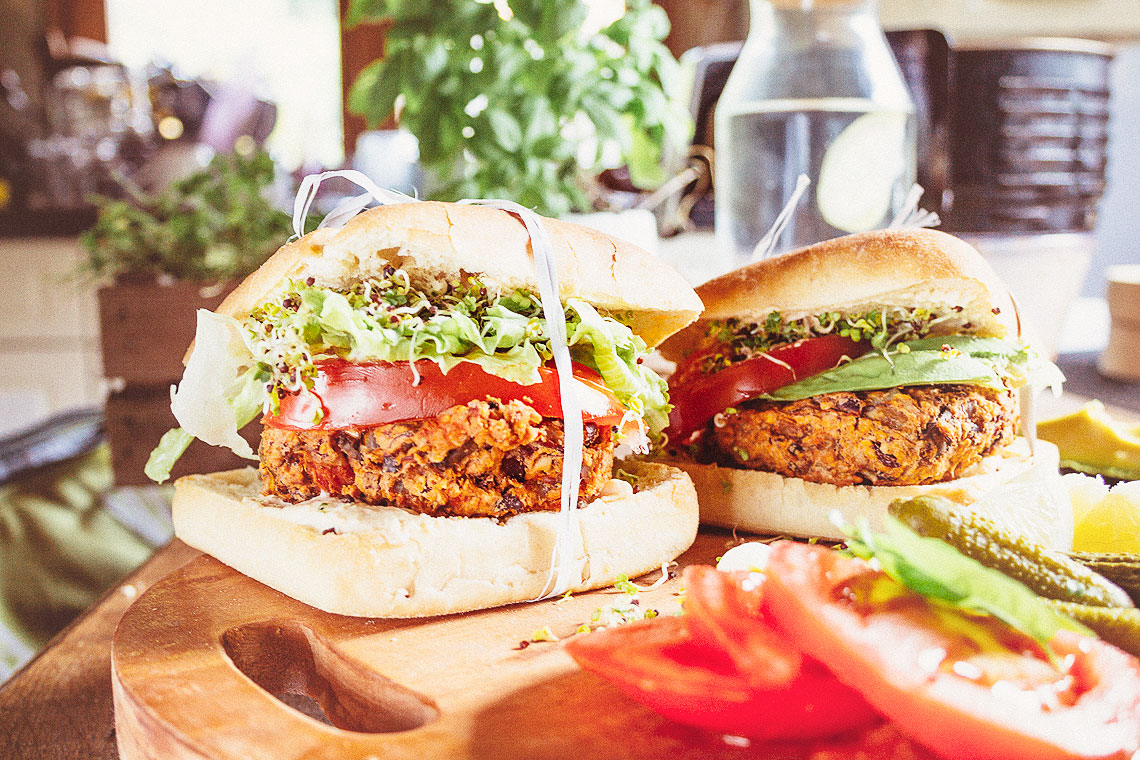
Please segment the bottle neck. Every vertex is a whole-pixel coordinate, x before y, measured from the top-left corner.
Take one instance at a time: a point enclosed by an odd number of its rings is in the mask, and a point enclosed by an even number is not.
[[[879,21],[877,0],[752,0],[748,42],[770,44],[777,41],[783,46],[794,48],[820,44],[840,48],[885,44],[885,39]]]

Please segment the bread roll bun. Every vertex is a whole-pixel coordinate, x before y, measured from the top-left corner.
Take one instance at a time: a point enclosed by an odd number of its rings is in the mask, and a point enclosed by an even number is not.
[[[972,334],[993,337],[1020,336],[1020,326],[1016,308],[1007,290],[989,264],[972,246],[953,236],[929,229],[868,232],[841,237],[742,267],[698,286],[697,293],[706,306],[700,320],[661,345],[661,351],[669,360],[678,361],[693,350],[705,334],[708,321],[736,318],[746,322],[762,322],[773,311],[778,311],[788,320],[829,311],[860,313],[884,306],[919,307],[945,313],[961,306],[960,316],[946,327],[970,323]]]
[[[305,603],[331,613],[373,617],[417,617],[466,611],[537,599],[546,589],[559,522],[558,512],[526,513],[501,521],[492,518],[434,517],[389,507],[375,507],[329,499],[290,504],[261,494],[257,471],[250,469],[182,477],[175,485],[173,520],[177,537],[252,578]],[[614,479],[599,498],[577,512],[577,580],[569,590],[580,591],[613,584],[619,575],[637,577],[680,555],[695,540],[698,518],[696,495],[689,477],[676,468],[654,463],[626,462],[621,467],[638,477],[636,494],[627,482]]]
[[[928,494],[943,495],[963,507],[988,517],[997,525],[1043,545],[1060,550],[1071,549],[1073,533],[1072,505],[1061,497],[1058,450],[1043,440],[1036,443],[1035,456],[1031,456],[1025,438],[1019,438],[1014,444],[980,461],[956,480],[922,486],[838,486],[784,477],[776,473],[699,464],[686,460],[664,460],[691,475],[698,496],[702,523],[738,530],[767,534],[838,539],[843,537],[829,517],[837,510],[845,524],[853,524],[858,518],[867,518],[874,529],[881,529],[889,504],[896,499]]]
[[[284,246],[224,299],[217,312],[241,318],[279,292],[290,279],[303,280],[313,276],[317,285],[339,288],[379,274],[386,264],[404,268],[416,282],[442,283],[464,272],[478,275],[487,286],[505,290],[521,288],[539,292],[529,235],[520,219],[508,212],[484,206],[433,202],[411,202],[372,208],[351,219],[342,229],[322,228]],[[702,304],[681,276],[640,247],[582,226],[551,219],[543,219],[556,259],[561,298],[576,297],[608,312],[623,312],[622,320],[651,347],[694,320],[701,311]]]

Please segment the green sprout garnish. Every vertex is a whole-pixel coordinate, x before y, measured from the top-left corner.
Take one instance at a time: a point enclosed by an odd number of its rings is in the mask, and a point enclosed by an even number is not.
[[[552,642],[561,640],[552,631],[548,626],[535,631],[532,635],[530,641],[535,642]]]
[[[779,311],[770,312],[763,322],[746,322],[736,319],[714,321],[708,326],[707,340],[724,348],[704,358],[703,371],[713,373],[733,364],[766,352],[776,346],[807,338],[833,334],[848,338],[854,343],[869,342],[873,349],[885,355],[888,349],[902,341],[918,339],[927,336],[935,325],[958,317],[960,311],[956,309],[947,314],[939,314],[923,308],[890,307],[856,314],[847,314],[831,311],[792,320],[786,320]]]
[[[615,581],[614,588],[630,596],[636,596],[639,592],[638,587],[625,575],[619,575]]]

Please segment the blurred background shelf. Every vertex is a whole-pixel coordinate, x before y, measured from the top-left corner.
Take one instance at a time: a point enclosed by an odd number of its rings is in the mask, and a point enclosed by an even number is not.
[[[1140,37],[1140,17],[1134,0],[881,0],[881,17],[886,28],[910,28],[916,26],[941,29],[961,40],[1016,36],[1063,36],[1115,41],[1130,41]]]

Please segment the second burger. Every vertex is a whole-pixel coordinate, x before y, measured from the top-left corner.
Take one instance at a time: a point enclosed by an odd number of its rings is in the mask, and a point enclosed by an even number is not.
[[[1060,385],[1060,372],[1021,342],[1019,316],[1008,292],[984,259],[965,242],[939,231],[877,231],[839,238],[747,266],[705,283],[697,289],[707,308],[700,320],[663,344],[662,353],[679,364],[669,384],[674,407],[667,438],[673,461],[690,473],[698,489],[703,521],[760,532],[839,537],[832,513],[838,509],[847,523],[865,515],[876,525],[893,499],[935,491],[987,514],[999,524],[1063,549],[1066,533],[1061,507],[1046,488],[1023,488],[999,505],[986,503],[986,495],[1013,481],[1031,481],[1057,477],[1056,450],[1043,443],[1032,457],[1030,441],[1019,437],[1021,387]]]

